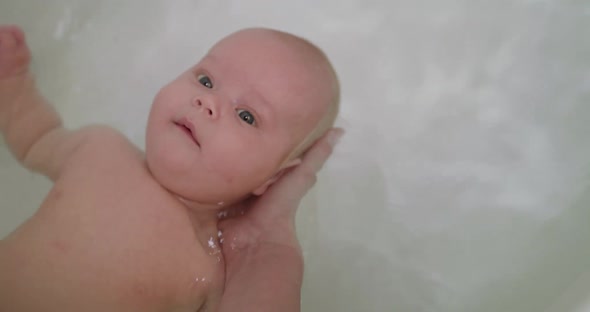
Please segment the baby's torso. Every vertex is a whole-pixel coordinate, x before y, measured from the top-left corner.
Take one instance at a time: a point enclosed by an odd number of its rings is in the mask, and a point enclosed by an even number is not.
[[[21,307],[20,311],[191,311],[215,309],[222,293],[224,265],[219,249],[203,245],[201,232],[197,235],[184,207],[153,180],[145,167],[141,153],[123,139],[114,140],[105,138],[104,142],[87,143],[72,159],[36,214],[12,234],[0,243],[0,301]],[[217,241],[215,232],[210,235]]]

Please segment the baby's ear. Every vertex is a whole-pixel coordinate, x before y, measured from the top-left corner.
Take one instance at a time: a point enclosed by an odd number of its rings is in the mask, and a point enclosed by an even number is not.
[[[259,196],[265,193],[268,188],[269,187],[278,180],[280,179],[285,172],[289,169],[297,166],[301,164],[302,162],[301,158],[298,158],[291,160],[286,163],[282,165],[278,172],[259,187],[252,192],[254,195]]]

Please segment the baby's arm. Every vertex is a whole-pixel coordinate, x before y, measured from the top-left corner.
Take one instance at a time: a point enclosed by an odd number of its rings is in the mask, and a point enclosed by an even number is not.
[[[71,131],[64,129],[60,117],[35,86],[33,75],[29,72],[30,52],[26,44],[23,33],[17,26],[0,26],[0,132],[3,136],[10,150],[25,167],[43,174],[54,180],[57,178],[63,165],[80,143],[84,141],[85,135],[93,130]]]

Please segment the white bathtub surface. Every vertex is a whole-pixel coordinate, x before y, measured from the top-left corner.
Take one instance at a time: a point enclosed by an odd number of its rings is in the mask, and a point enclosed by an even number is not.
[[[41,87],[62,114],[67,125],[74,127],[94,122],[107,123],[121,130],[143,147],[144,129],[151,100],[158,88],[199,59],[214,40],[245,26],[268,26],[290,31],[308,38],[320,45],[334,62],[342,80],[342,111],[338,123],[348,131],[300,212],[298,223],[306,258],[306,277],[303,292],[303,311],[536,312],[558,306],[563,293],[572,311],[580,311],[590,296],[590,282],[569,303],[566,290],[590,269],[590,2],[578,0],[300,0],[296,1],[178,0],[174,1],[0,0],[0,23],[17,23],[26,30],[34,55],[34,67]],[[45,179],[23,170],[11,159],[5,146],[0,144],[0,237],[6,235],[36,209],[50,185]]]

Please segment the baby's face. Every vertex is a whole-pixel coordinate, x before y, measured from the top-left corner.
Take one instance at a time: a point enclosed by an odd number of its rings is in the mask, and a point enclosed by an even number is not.
[[[155,98],[149,118],[146,138],[146,156],[148,165],[155,178],[168,190],[186,199],[204,204],[228,203],[240,200],[262,185],[284,167],[287,156],[309,133],[324,114],[330,95],[329,78],[320,66],[312,66],[285,43],[263,31],[250,30],[231,35],[216,44],[198,64],[161,89]]]

